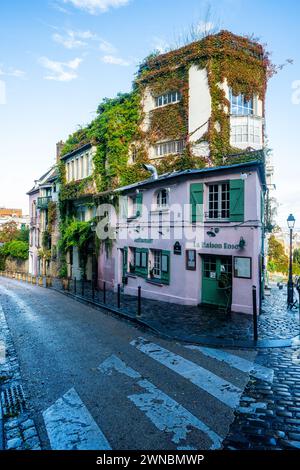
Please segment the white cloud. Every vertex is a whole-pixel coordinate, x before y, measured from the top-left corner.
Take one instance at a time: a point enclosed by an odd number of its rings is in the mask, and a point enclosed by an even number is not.
[[[64,46],[65,48],[70,49],[71,49],[89,46],[87,41],[95,38],[95,35],[89,31],[79,31],[67,30],[65,34],[64,35],[59,33],[54,33],[52,37],[54,41]]]
[[[99,42],[99,48],[103,53],[108,54],[114,54],[118,51],[111,43],[92,32],[88,30],[86,31],[77,31],[69,29],[63,33],[59,33],[57,32],[52,35],[52,39],[57,43],[63,45],[66,49],[86,48],[91,47],[92,43]]]
[[[107,64],[123,66],[129,66],[130,64],[130,62],[123,59],[122,58],[111,55],[105,55],[107,56],[103,56],[101,60],[105,63]]]
[[[197,32],[197,33],[202,34],[207,34],[212,31],[215,27],[214,23],[210,22],[200,21],[196,26],[195,28]]]
[[[68,62],[63,62],[55,61],[51,60],[46,57],[42,57],[38,60],[42,66],[49,71],[49,74],[43,77],[47,80],[59,81],[64,82],[72,81],[78,77],[77,70],[82,62],[82,58],[76,58]]]
[[[25,72],[19,69],[10,68],[6,69],[5,70],[1,64],[0,65],[0,76],[9,76],[17,78],[22,78],[25,76]]]
[[[89,13],[94,15],[100,13],[106,12],[111,8],[116,8],[127,5],[130,0],[62,0],[66,3],[71,3],[75,7],[88,12]]]
[[[112,54],[116,52],[117,51],[115,47],[110,43],[107,41],[100,39],[100,42],[99,47],[101,51],[107,54]]]

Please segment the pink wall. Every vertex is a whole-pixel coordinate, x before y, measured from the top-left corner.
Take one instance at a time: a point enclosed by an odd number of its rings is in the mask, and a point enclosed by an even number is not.
[[[143,297],[182,304],[195,305],[201,303],[202,295],[202,262],[201,255],[210,254],[229,256],[252,257],[252,279],[233,278],[232,310],[252,314],[252,285],[256,286],[259,293],[259,256],[261,252],[261,237],[260,194],[261,190],[260,181],[256,170],[248,172],[245,182],[245,223],[240,227],[239,223],[225,222],[208,222],[197,224],[197,230],[198,238],[196,243],[189,241],[187,234],[169,234],[165,226],[163,231],[167,239],[155,239],[158,232],[158,228],[150,234],[147,228],[148,223],[146,208],[152,205],[157,188],[144,189],[143,194],[143,200],[144,208],[141,217],[134,223],[140,228],[138,234],[133,228],[130,233],[133,239],[118,240],[114,245],[113,255],[109,261],[102,253],[99,260],[99,278],[105,278],[111,283],[115,277],[115,285],[122,282],[122,247],[134,247],[167,250],[171,252],[171,266],[170,285],[155,285],[140,277],[128,277],[128,284],[125,288],[125,293],[136,295],[138,286],[142,286]],[[163,183],[161,188],[170,188],[169,199],[169,205],[175,204],[188,205],[190,196],[190,184],[198,182],[206,183],[226,181],[230,179],[241,179],[241,173],[214,175],[188,181],[171,181]],[[185,265],[185,248],[197,249],[197,271],[187,271]],[[237,245],[242,236],[246,242],[245,248],[225,248],[226,244]],[[173,255],[173,245],[178,240],[182,247],[182,255]],[[211,227],[220,228],[215,238],[210,238],[207,234]],[[203,247],[203,242],[218,244],[222,244],[222,248],[211,248]],[[207,211],[206,199],[208,191],[204,190],[204,212]],[[153,239],[152,243],[141,243],[136,240],[139,239]],[[191,230],[188,207],[188,211],[184,219]],[[151,214],[152,226],[155,225],[155,214]],[[121,224],[128,223],[124,219]],[[124,234],[120,230],[120,237]],[[178,213],[177,208],[174,213]]]

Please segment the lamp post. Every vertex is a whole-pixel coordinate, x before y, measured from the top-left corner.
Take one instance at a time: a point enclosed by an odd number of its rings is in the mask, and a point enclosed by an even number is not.
[[[294,305],[294,294],[293,273],[293,231],[295,224],[295,220],[294,215],[290,214],[287,220],[288,227],[290,231],[290,246],[289,267],[289,272],[287,290],[287,299],[288,309],[292,309]]]

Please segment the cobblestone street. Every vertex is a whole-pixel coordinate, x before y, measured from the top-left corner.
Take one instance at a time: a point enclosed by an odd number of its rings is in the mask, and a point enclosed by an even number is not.
[[[89,436],[96,434],[104,447],[109,445],[102,435],[104,431],[113,448],[130,448],[134,444],[137,448],[174,449],[174,439],[170,441],[167,435],[178,432],[171,425],[163,440],[154,428],[165,429],[164,412],[172,410],[172,419],[186,420],[187,425],[205,430],[204,435],[193,432],[183,439],[190,448],[214,448],[256,450],[300,449],[300,343],[296,339],[291,347],[244,350],[216,349],[174,341],[166,341],[133,325],[75,301],[53,290],[1,278],[0,293],[0,321],[1,341],[5,343],[7,361],[0,365],[1,397],[4,426],[4,445],[7,450],[44,449],[74,448],[88,448],[96,444]],[[286,311],[286,292],[274,287],[264,301],[264,313],[260,316],[261,330],[271,339],[271,332],[281,338],[297,335],[299,313]],[[152,397],[149,404],[142,404],[148,395],[136,394],[139,387],[146,387]],[[144,415],[126,403],[126,393],[141,410],[151,410]],[[65,434],[57,435],[51,421],[60,422]],[[79,412],[74,416],[72,409],[63,409],[70,401]],[[89,338],[89,352],[77,346],[86,342],[87,334]],[[141,428],[147,430],[150,441],[141,437]],[[223,388],[225,383],[232,390],[227,397]],[[74,428],[78,434],[78,441],[72,443]],[[93,417],[87,419],[86,403]],[[161,418],[150,418],[151,426],[145,416],[152,417],[151,413]],[[121,418],[116,425],[115,409]],[[84,428],[89,422],[87,434],[76,423]],[[191,376],[185,372],[187,367],[193,371]],[[154,387],[152,380],[164,391]],[[127,422],[126,432],[122,427]],[[132,433],[129,438],[128,425]]]
[[[272,385],[255,378],[251,378],[241,399],[240,406],[236,412],[236,419],[224,444],[226,449],[259,449],[263,450],[294,449],[300,449],[300,346],[289,348],[260,351],[256,360],[274,370],[274,377]]]

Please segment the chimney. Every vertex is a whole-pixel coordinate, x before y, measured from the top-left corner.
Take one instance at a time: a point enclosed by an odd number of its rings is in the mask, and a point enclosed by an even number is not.
[[[56,160],[58,163],[61,157],[61,151],[64,145],[64,143],[62,140],[60,141],[56,144]]]

